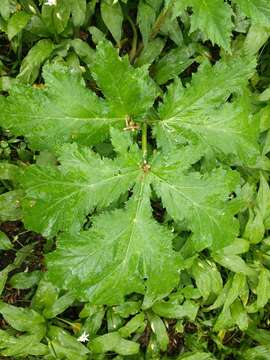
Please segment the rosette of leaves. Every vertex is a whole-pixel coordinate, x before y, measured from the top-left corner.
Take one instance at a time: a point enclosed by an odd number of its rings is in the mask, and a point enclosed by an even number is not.
[[[222,59],[215,64],[203,63],[185,86],[178,77],[163,92],[149,75],[147,66],[133,68],[126,57],[120,57],[110,43],[103,41],[98,44],[91,70],[97,85],[98,95],[86,86],[80,73],[71,68],[55,64],[45,66],[43,73],[46,85],[39,87],[16,85],[7,98],[1,98],[0,125],[15,134],[25,136],[33,149],[53,152],[58,160],[49,163],[26,166],[18,179],[25,193],[22,206],[24,226],[49,238],[56,237],[56,250],[47,255],[48,278],[60,288],[71,290],[79,300],[102,304],[120,303],[126,295],[136,292],[144,295],[143,307],[147,308],[170,293],[178,283],[184,253],[190,254],[208,248],[216,251],[232,243],[238,235],[238,221],[235,215],[239,210],[239,201],[231,199],[242,183],[239,169],[256,167],[261,156],[258,144],[258,119],[252,115],[252,105],[247,84],[255,70],[256,60],[240,54]],[[109,156],[101,156],[94,146],[106,140],[111,142],[113,150]],[[182,231],[189,234],[181,252],[174,251],[173,238],[181,237]],[[154,202],[164,209],[166,220],[155,219]],[[89,214],[92,214],[90,229],[82,230]]]

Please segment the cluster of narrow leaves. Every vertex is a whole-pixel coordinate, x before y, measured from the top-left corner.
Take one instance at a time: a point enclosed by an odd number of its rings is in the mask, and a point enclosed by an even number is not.
[[[25,357],[29,355],[49,359],[103,359],[106,353],[137,359],[160,359],[170,344],[168,333],[172,318],[175,333],[184,334],[192,323],[196,323],[197,341],[191,331],[184,339],[187,352],[181,359],[213,359],[206,337],[210,338],[218,352],[226,360],[226,332],[237,328],[247,337],[245,346],[233,353],[240,359],[269,359],[269,332],[259,327],[270,299],[269,242],[267,236],[270,226],[270,191],[268,183],[269,159],[269,88],[256,95],[258,51],[269,35],[270,21],[270,6],[267,0],[236,0],[229,3],[220,0],[198,1],[139,1],[136,14],[137,30],[132,18],[127,14],[137,7],[126,1],[79,1],[46,1],[39,7],[32,1],[22,1],[19,7],[12,8],[10,0],[5,0],[0,6],[0,13],[4,20],[2,27],[16,48],[24,33],[45,33],[22,62],[16,81],[4,89],[9,92],[0,98],[0,125],[6,133],[25,140],[32,152],[32,158],[12,164],[0,162],[1,178],[5,187],[0,196],[0,221],[22,219],[25,229],[40,234],[48,241],[45,257],[46,272],[36,271],[15,274],[33,250],[34,245],[28,245],[17,252],[15,260],[0,273],[0,294],[7,280],[12,287],[23,290],[38,286],[29,309],[15,307],[0,301],[0,313],[11,328],[0,332],[0,351],[3,356]],[[69,39],[81,27],[88,26],[97,6],[99,22],[89,30],[96,45],[95,50],[80,39]],[[119,54],[125,22],[129,23],[133,33],[133,41],[128,55]],[[84,303],[77,323],[58,318],[70,306],[78,307]],[[220,59],[213,59],[199,40],[209,40],[222,48]],[[62,327],[64,322],[83,341],[90,336],[88,347],[81,344]],[[12,245],[4,233],[0,233],[0,250],[11,250]],[[43,66],[41,84],[31,86],[39,75],[40,66],[48,57],[57,58]],[[149,323],[153,334],[147,340],[146,356],[143,351],[142,333],[147,337]],[[245,33],[249,27],[248,35],[231,43],[233,31]],[[164,54],[165,38],[176,45]],[[99,336],[104,322],[105,315],[109,332]],[[105,26],[116,45],[105,39]],[[139,49],[137,29],[141,34],[143,50]],[[39,54],[36,46],[46,46]],[[88,65],[82,72],[80,61]],[[71,47],[75,52],[66,56]]]
[[[156,80],[160,83],[165,83],[171,75],[175,76],[175,69],[170,69],[168,74],[168,63],[178,62],[177,68],[182,69],[179,73],[190,63],[189,57],[195,54],[195,47],[190,43],[200,41],[210,40],[213,45],[218,45],[227,52],[231,53],[231,43],[234,32],[246,33],[251,23],[253,39],[256,43],[263,32],[266,41],[269,34],[270,19],[270,6],[268,0],[234,0],[230,2],[222,0],[209,0],[205,2],[198,0],[187,0],[183,1],[171,0],[140,0],[136,2],[107,0],[79,0],[75,2],[70,0],[2,0],[0,6],[0,30],[7,35],[11,49],[19,59],[24,55],[22,62],[15,60],[12,55],[10,61],[15,62],[10,70],[1,61],[0,66],[0,90],[8,90],[14,82],[34,83],[38,77],[41,66],[46,60],[58,57],[64,57],[71,65],[79,67],[81,61],[88,66],[92,61],[94,55],[93,50],[83,39],[90,37],[92,42],[96,44],[107,35],[111,37],[120,48],[125,42],[125,29],[127,22],[133,35],[132,48],[130,52],[130,60],[142,64],[159,55],[165,46],[167,37],[178,47],[169,51],[160,63],[156,64],[154,71]],[[191,44],[187,49],[183,49],[184,44]],[[142,41],[140,45],[138,33],[140,33]],[[163,68],[166,63],[167,71]],[[179,24],[181,20],[183,27]]]

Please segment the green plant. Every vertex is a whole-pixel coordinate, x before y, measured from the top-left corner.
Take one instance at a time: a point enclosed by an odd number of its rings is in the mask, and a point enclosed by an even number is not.
[[[22,204],[24,222],[27,227],[48,237],[56,236],[61,231],[68,233],[60,237],[57,251],[48,257],[49,277],[58,285],[73,289],[76,295],[82,300],[90,299],[98,303],[116,303],[132,292],[146,293],[145,306],[149,307],[157,300],[167,295],[178,284],[178,274],[181,267],[181,256],[172,250],[173,234],[164,226],[159,225],[153,220],[150,201],[153,192],[158,197],[173,223],[182,224],[183,230],[192,232],[186,243],[191,255],[208,247],[217,250],[231,243],[238,234],[238,225],[234,215],[240,209],[236,199],[230,201],[229,195],[241,185],[240,174],[229,165],[256,166],[260,156],[258,144],[258,121],[248,114],[249,104],[241,94],[253,73],[255,62],[246,56],[240,56],[218,62],[214,67],[205,63],[194,77],[191,86],[185,90],[178,80],[172,84],[157,112],[160,119],[151,118],[150,110],[160,92],[148,75],[145,67],[134,69],[130,66],[127,59],[120,59],[110,44],[100,43],[97,49],[95,62],[92,66],[92,74],[106,99],[101,99],[84,87],[80,74],[58,66],[47,67],[43,73],[46,81],[44,89],[17,87],[15,93],[3,101],[2,125],[14,133],[26,135],[32,147],[50,150],[56,149],[60,166],[32,166],[24,170],[19,180],[26,194]],[[113,159],[102,157],[80,144],[91,146],[109,136],[114,150]],[[110,207],[110,212],[96,216],[91,229],[86,232],[77,233],[85,222],[87,214]],[[141,127],[141,151],[128,131]],[[148,148],[148,135],[152,130],[158,145],[157,150]],[[201,161],[211,157],[212,164],[200,171]],[[62,142],[74,140],[79,144],[59,146]],[[124,209],[112,211],[114,207],[120,207],[128,199]],[[112,284],[119,284],[112,295],[111,290]],[[234,93],[234,101],[225,102]],[[72,263],[73,270],[69,277],[68,270]],[[14,122],[14,116],[20,121]]]

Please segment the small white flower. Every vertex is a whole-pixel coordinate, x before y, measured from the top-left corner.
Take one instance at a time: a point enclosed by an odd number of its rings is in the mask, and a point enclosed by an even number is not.
[[[84,331],[80,337],[76,339],[78,340],[77,341],[84,343],[84,342],[88,342],[89,340],[89,334],[88,334]]]
[[[45,0],[47,1],[43,4],[45,5],[52,6],[56,6],[57,4],[57,0]]]

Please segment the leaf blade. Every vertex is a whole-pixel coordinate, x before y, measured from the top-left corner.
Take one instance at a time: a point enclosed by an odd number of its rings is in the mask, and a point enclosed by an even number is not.
[[[76,246],[71,246],[74,241],[69,235],[63,236],[59,239],[58,250],[48,255],[47,260],[51,281],[68,287],[72,286],[77,296],[88,299],[92,302],[102,304],[108,304],[118,303],[123,300],[123,296],[131,292],[146,293],[143,307],[149,307],[153,302],[167,294],[176,284],[178,280],[178,268],[175,256],[170,244],[171,235],[168,231],[157,224],[151,218],[151,211],[149,201],[149,185],[146,179],[136,186],[133,198],[129,201],[125,210],[116,210],[112,213],[104,213],[95,219],[92,230],[79,234],[76,238]],[[70,260],[76,270],[72,276],[66,276],[66,268],[71,265]],[[165,281],[160,281],[164,273]],[[112,285],[115,290],[111,292]]]
[[[129,63],[127,57],[121,58],[118,55],[116,51],[109,42],[103,41],[98,44],[95,62],[91,68],[92,73],[98,85],[109,102],[111,111],[116,116],[125,117],[130,116],[131,118],[144,115],[149,109],[152,106],[157,95],[156,85],[150,77],[146,66],[135,69]]]
[[[63,66],[56,64],[44,68],[43,75],[45,79],[45,87],[34,88],[27,86],[19,85],[12,89],[9,97],[0,99],[3,112],[1,112],[0,121],[1,126],[11,130],[14,134],[26,136],[30,142],[33,148],[47,150],[51,150],[64,143],[76,140],[80,143],[88,145],[92,145],[97,143],[107,137],[110,125],[119,123],[124,125],[124,118],[112,116],[109,112],[106,102],[100,99],[92,92],[87,89],[83,81],[80,73]],[[14,118],[21,120],[14,122]],[[39,112],[35,111],[38,107]]]
[[[24,219],[26,226],[46,236],[52,236],[63,230],[74,232],[78,232],[85,219],[86,215],[96,208],[101,209],[109,206],[112,202],[117,200],[121,194],[128,190],[133,183],[139,168],[129,164],[121,170],[122,164],[108,159],[102,159],[96,154],[86,148],[80,148],[75,144],[62,147],[59,159],[62,165],[59,167],[40,167],[36,165],[30,166],[21,177],[20,181],[26,192],[26,199],[23,204]]]

